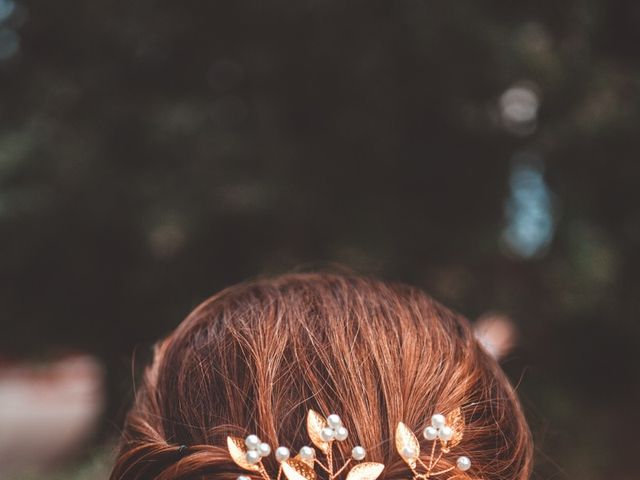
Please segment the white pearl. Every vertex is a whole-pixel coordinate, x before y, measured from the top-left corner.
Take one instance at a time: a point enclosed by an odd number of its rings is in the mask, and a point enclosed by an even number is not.
[[[341,441],[345,441],[348,436],[348,431],[345,427],[341,426],[335,432],[335,436],[336,440]]]
[[[271,452],[271,447],[266,443],[261,443],[258,448],[258,451],[261,457],[265,457],[269,455]]]
[[[304,460],[305,460],[309,461],[314,459],[315,457],[315,450],[311,447],[307,446],[303,446],[300,450],[299,453],[300,457]]]
[[[439,429],[445,426],[446,422],[444,415],[440,414],[434,414],[431,419],[432,426],[437,429]]]
[[[366,453],[365,449],[361,446],[355,446],[352,450],[351,454],[353,459],[356,460],[363,460],[365,457]]]
[[[332,414],[327,417],[327,422],[330,428],[337,429],[342,426],[342,422],[340,417],[336,414]]]
[[[330,442],[334,440],[335,438],[336,433],[332,428],[326,427],[321,430],[321,438],[326,442]]]
[[[457,460],[456,464],[458,469],[462,471],[464,471],[468,470],[471,466],[471,462],[469,458],[465,456],[460,456]]]
[[[425,439],[430,441],[435,440],[438,436],[438,430],[431,426],[429,426],[424,429],[423,434],[423,435]]]
[[[287,447],[281,446],[276,449],[275,454],[276,459],[278,462],[282,462],[286,460],[290,457],[290,451]]]
[[[254,434],[251,434],[246,437],[245,441],[245,445],[246,445],[248,449],[253,450],[257,449],[259,446],[261,442],[258,436]]]
[[[448,426],[443,426],[440,430],[438,434],[439,438],[443,441],[448,441],[452,439],[453,433],[452,429]]]
[[[246,459],[248,463],[253,464],[254,464],[260,461],[261,457],[258,451],[256,450],[249,450],[246,454]]]
[[[242,475],[237,477],[237,480],[251,480],[250,477]]]
[[[402,453],[403,458],[411,459],[415,458],[417,455],[416,449],[410,446],[406,445],[402,448],[401,454]]]

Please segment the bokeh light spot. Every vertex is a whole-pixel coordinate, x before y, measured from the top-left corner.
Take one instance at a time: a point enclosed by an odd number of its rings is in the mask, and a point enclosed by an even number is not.
[[[538,94],[532,85],[524,84],[511,87],[502,94],[499,101],[500,112],[503,124],[510,132],[519,135],[528,135],[534,132],[536,128],[538,108],[540,103]]]
[[[0,28],[0,61],[4,61],[8,60],[12,57],[18,52],[20,45],[20,39],[17,33],[13,29],[5,28]]]
[[[0,0],[0,22],[7,20],[11,16],[15,10],[16,6],[15,2],[12,0]]]
[[[513,161],[509,179],[510,194],[506,202],[505,210],[507,224],[503,232],[502,239],[505,246],[510,252],[524,258],[534,257],[542,253],[550,243],[554,234],[555,226],[552,195],[544,179],[544,164],[542,158],[533,152],[515,154]]]

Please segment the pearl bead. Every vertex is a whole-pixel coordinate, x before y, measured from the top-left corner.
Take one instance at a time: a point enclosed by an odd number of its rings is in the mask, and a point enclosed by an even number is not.
[[[315,450],[311,447],[307,446],[303,446],[300,450],[299,453],[300,457],[304,460],[305,460],[309,461],[314,459],[315,457]]]
[[[258,436],[254,434],[251,434],[246,437],[245,441],[245,445],[246,445],[248,449],[253,450],[257,449],[259,446],[261,442]]]
[[[342,426],[342,422],[340,417],[336,414],[332,414],[327,417],[327,422],[330,428],[337,429]]]
[[[424,429],[423,434],[423,435],[425,439],[430,441],[435,440],[438,436],[438,430],[431,426],[429,426]]]
[[[250,477],[242,475],[237,477],[237,480],[251,480]]]
[[[452,439],[453,433],[452,429],[448,426],[443,426],[440,430],[438,434],[439,438],[443,441],[448,441]]]
[[[271,452],[271,447],[266,443],[261,443],[258,448],[258,451],[261,457],[265,457],[269,455]]]
[[[353,459],[356,460],[363,460],[365,457],[366,453],[365,449],[361,446],[355,446],[352,450],[351,454]]]
[[[278,462],[282,462],[287,460],[290,456],[290,451],[287,447],[281,446],[276,449],[275,454],[276,459]]]
[[[345,427],[341,426],[335,432],[335,436],[336,440],[341,441],[345,441],[348,436],[348,431]]]
[[[335,438],[336,433],[332,428],[326,427],[321,430],[321,438],[326,442],[330,442],[334,440]]]
[[[248,463],[253,464],[254,464],[260,461],[261,457],[258,451],[256,450],[249,450],[246,454],[246,459]]]
[[[460,456],[457,460],[456,464],[458,469],[462,471],[467,471],[471,466],[471,462],[469,458],[465,456]]]
[[[402,448],[401,454],[402,453],[403,458],[411,459],[415,458],[417,455],[416,449],[410,446],[406,445]]]
[[[446,421],[445,417],[441,414],[436,414],[432,416],[431,421],[433,427],[437,429],[439,429],[445,426],[446,422]]]

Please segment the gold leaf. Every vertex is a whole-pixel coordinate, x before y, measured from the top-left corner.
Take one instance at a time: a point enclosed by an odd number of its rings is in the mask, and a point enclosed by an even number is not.
[[[326,454],[329,450],[330,444],[322,439],[321,434],[322,429],[328,426],[326,419],[321,415],[315,411],[310,409],[307,416],[307,430],[310,438],[314,445]]]
[[[252,464],[246,461],[246,456],[247,450],[245,446],[244,442],[241,438],[228,436],[227,439],[227,444],[230,456],[235,463],[240,467],[246,470],[255,471],[259,471],[259,464]]]
[[[464,415],[460,407],[458,407],[447,415],[446,416],[446,424],[450,426],[452,430],[453,434],[452,438],[447,443],[447,449],[452,448],[459,444],[462,440],[465,428],[465,422]]]
[[[349,472],[345,480],[375,480],[380,475],[384,468],[384,465],[380,463],[370,462],[366,462],[355,465]]]
[[[295,460],[299,460],[305,463],[311,467],[312,468],[313,468],[315,460],[314,458],[309,459],[305,459],[299,454],[297,454],[294,458]]]
[[[420,454],[420,446],[418,440],[414,434],[404,423],[400,422],[397,427],[396,431],[395,440],[396,448],[398,452],[403,459],[411,468],[415,468],[416,464],[415,458],[417,458]],[[414,458],[408,458],[403,455],[403,451],[404,447],[412,447],[416,454]]]
[[[316,475],[315,470],[304,461],[297,458],[293,458],[282,462],[282,470],[288,480],[316,480]]]

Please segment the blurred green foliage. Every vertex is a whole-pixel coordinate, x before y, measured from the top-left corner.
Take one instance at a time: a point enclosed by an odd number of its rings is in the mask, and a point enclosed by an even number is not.
[[[520,347],[505,365],[523,396],[539,448],[536,478],[638,478],[631,459],[640,447],[632,425],[639,425],[640,375],[638,365],[640,293],[640,3],[630,0],[441,2],[427,1],[162,1],[16,2],[16,11],[3,23],[0,47],[9,56],[0,63],[0,322],[0,353],[33,359],[69,349],[95,352],[110,366],[111,422],[126,405],[130,355],[171,330],[197,303],[223,286],[249,277],[336,262],[359,271],[416,284],[473,319],[489,310],[509,314],[521,329]],[[548,247],[525,259],[508,250],[500,239],[508,218],[509,180],[516,155],[532,151],[544,166],[544,178],[553,199],[554,235]],[[540,105],[524,131],[508,127],[500,104],[504,91],[523,84]],[[2,46],[20,39],[14,53]]]

